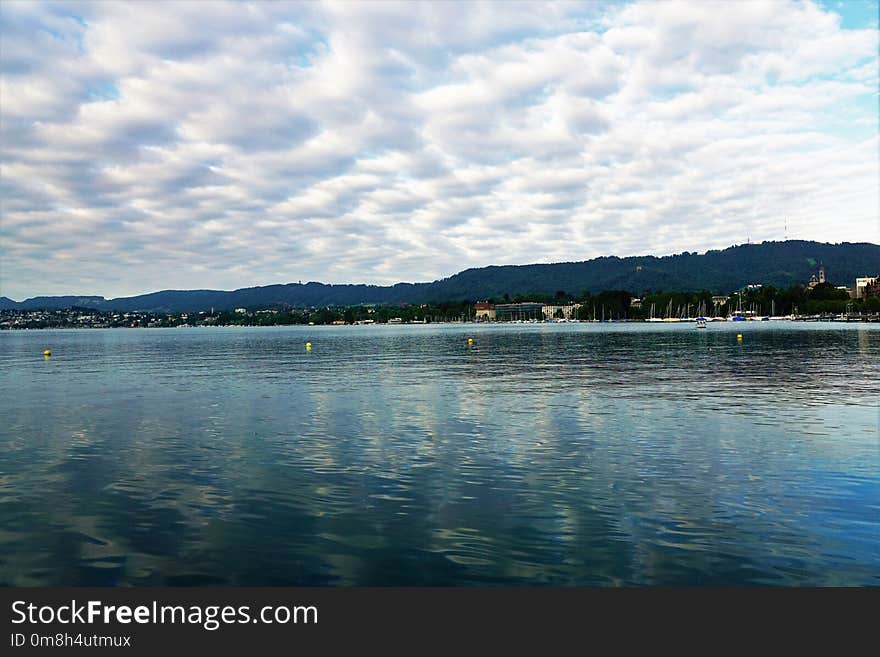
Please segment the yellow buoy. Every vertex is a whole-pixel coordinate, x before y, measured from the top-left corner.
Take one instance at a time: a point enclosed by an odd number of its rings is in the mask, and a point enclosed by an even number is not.
[[[742,334],[737,334],[737,340],[740,341],[742,340]]]
[[[51,356],[51,350],[47,349],[45,351],[44,349],[43,355],[47,357]]]
[[[312,346],[311,342],[307,342],[306,345],[305,344],[307,350],[309,350],[313,347]]]
[[[467,342],[470,346],[471,345],[473,344],[473,340],[472,338],[468,338]]]

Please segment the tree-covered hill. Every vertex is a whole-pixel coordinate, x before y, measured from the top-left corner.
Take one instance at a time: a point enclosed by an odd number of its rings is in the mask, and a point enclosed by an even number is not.
[[[727,293],[753,283],[783,288],[806,283],[822,261],[829,283],[852,286],[856,277],[877,275],[880,271],[880,245],[865,243],[832,244],[807,241],[786,241],[736,246],[700,254],[687,252],[670,256],[602,257],[587,261],[545,264],[493,266],[465,270],[448,278],[428,283],[402,283],[392,286],[350,285],[328,285],[316,282],[245,288],[233,291],[195,290],[169,290],[112,300],[91,296],[35,297],[19,303],[0,296],[0,309],[62,308],[75,306],[118,311],[144,310],[168,312],[185,312],[214,309],[225,310],[241,307],[251,309],[275,306],[314,307],[332,305],[387,304],[474,300],[531,294],[554,294],[560,290],[576,296],[585,291],[626,290],[638,295],[649,291],[672,290],[708,290],[714,293]]]

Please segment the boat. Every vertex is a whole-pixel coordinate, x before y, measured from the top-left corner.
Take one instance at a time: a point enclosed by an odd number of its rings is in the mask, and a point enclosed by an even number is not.
[[[728,321],[747,321],[747,317],[743,314],[742,307],[742,297],[741,293],[737,293],[738,299],[738,306],[735,312],[731,313],[728,318]]]
[[[681,318],[678,316],[673,316],[672,303],[672,299],[670,299],[668,305],[665,318],[664,316],[661,321],[666,322],[680,322]]]
[[[701,316],[696,318],[696,328],[701,329],[699,328],[705,329],[707,326],[707,320],[705,317]]]
[[[662,318],[654,316],[654,311],[655,305],[653,302],[651,305],[650,315],[647,321],[650,322],[663,322]]]

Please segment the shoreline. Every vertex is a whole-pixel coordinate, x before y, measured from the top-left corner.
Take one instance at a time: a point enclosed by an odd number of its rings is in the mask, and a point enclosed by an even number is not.
[[[446,326],[470,326],[474,327],[507,326],[565,325],[652,324],[652,326],[691,325],[697,324],[695,319],[684,319],[658,322],[641,319],[629,319],[627,320],[569,320],[564,322],[550,321],[506,321],[496,322],[452,321],[380,323],[360,324],[270,324],[266,325],[254,324],[214,324],[159,326],[68,326],[18,327],[0,326],[0,332],[44,331],[49,330],[130,330],[134,329],[151,330],[236,328],[240,329],[295,328],[311,329],[320,328],[425,326],[437,325]],[[856,318],[826,318],[804,317],[766,320],[748,320],[744,321],[718,320],[710,321],[708,325],[772,325],[797,323],[824,324],[880,324],[880,316]]]

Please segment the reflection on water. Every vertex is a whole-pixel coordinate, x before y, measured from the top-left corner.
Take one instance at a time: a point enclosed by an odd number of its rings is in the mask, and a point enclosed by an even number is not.
[[[880,585],[880,441],[878,433],[880,326],[776,323],[712,324],[705,332],[688,325],[546,325],[47,331],[0,333],[0,585],[224,584],[243,585],[402,585],[541,584],[566,585]]]

